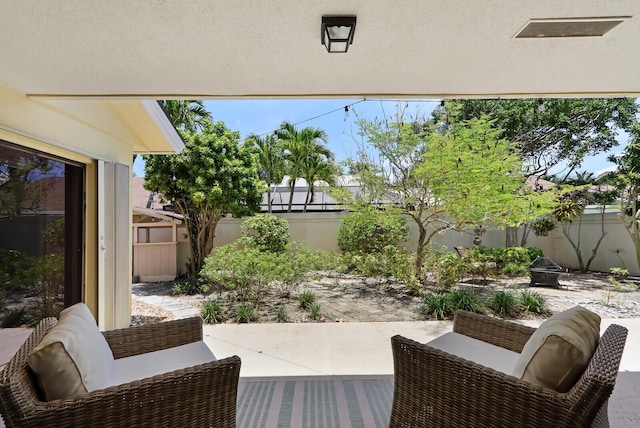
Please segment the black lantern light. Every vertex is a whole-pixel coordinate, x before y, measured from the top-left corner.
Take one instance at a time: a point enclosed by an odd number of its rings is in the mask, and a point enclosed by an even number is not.
[[[322,31],[321,38],[322,44],[326,47],[328,52],[333,53],[346,53],[353,40],[356,22],[356,16],[323,16],[321,29]]]

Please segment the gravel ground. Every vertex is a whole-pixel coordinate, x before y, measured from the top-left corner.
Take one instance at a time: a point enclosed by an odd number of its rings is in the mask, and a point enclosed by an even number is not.
[[[580,305],[594,311],[604,318],[640,318],[640,291],[638,278],[630,278],[616,286],[609,280],[610,275],[602,273],[590,273],[586,274],[574,273],[561,274],[559,280],[560,288],[544,287],[539,286],[529,287],[529,278],[519,278],[500,281],[502,286],[507,288],[524,289],[528,288],[544,295],[550,310],[555,313],[576,305]]]
[[[321,308],[320,314],[316,320],[311,320],[309,312],[301,309],[295,295],[288,298],[276,295],[266,296],[259,310],[256,322],[276,322],[276,308],[285,307],[290,322],[347,322],[370,321],[408,321],[425,319],[419,312],[421,298],[407,294],[402,285],[384,280],[368,279],[348,275],[321,273],[308,280],[301,289],[313,291]],[[616,286],[611,283],[608,274],[592,273],[565,273],[559,277],[560,287],[530,286],[530,277],[500,278],[482,286],[468,280],[461,284],[481,293],[487,293],[499,289],[518,291],[527,289],[545,295],[548,308],[552,314],[576,305],[581,305],[597,313],[604,318],[640,318],[640,280],[632,277]],[[213,291],[204,295],[176,296],[171,293],[172,282],[138,284],[146,293],[176,300],[198,308],[204,300],[218,298],[228,301],[233,299],[233,293]],[[134,299],[132,305],[132,324],[151,323],[173,319],[173,314],[166,310]]]
[[[165,309],[134,299],[132,301],[132,320],[131,325],[139,325],[155,323],[155,322],[168,321],[174,319],[173,313]]]

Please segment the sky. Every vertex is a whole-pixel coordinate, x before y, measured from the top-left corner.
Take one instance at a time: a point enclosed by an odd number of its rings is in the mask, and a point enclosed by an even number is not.
[[[413,117],[429,116],[441,100],[387,100],[354,98],[356,99],[292,100],[210,100],[204,101],[205,108],[212,113],[214,121],[223,121],[229,129],[240,132],[243,139],[250,134],[266,135],[276,130],[283,121],[291,122],[299,128],[310,127],[323,129],[328,135],[328,147],[335,155],[338,162],[355,156],[362,142],[358,134],[357,120],[365,118],[369,120],[393,116],[399,108],[404,109],[405,113]],[[597,173],[613,165],[606,160],[607,153],[585,160],[579,170]],[[144,166],[141,157],[137,157],[133,169],[136,176],[144,176]],[[613,149],[612,153],[621,152],[626,141],[621,141],[621,145]],[[348,111],[344,112],[347,105]]]

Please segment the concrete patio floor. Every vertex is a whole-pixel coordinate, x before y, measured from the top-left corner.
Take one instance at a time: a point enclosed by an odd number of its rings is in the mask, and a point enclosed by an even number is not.
[[[391,335],[399,334],[421,342],[426,342],[452,329],[452,322],[418,321],[413,322],[296,323],[268,324],[238,324],[206,325],[203,330],[205,342],[219,359],[236,354],[242,358],[241,380],[268,378],[278,378],[328,376],[350,377],[394,374],[390,342]],[[612,428],[640,426],[640,407],[637,400],[640,395],[640,319],[603,319],[601,330],[614,322],[630,329],[615,390],[609,403],[609,414]],[[29,332],[25,329],[0,329],[0,364],[6,363]],[[536,326],[542,321],[522,321],[528,325]]]

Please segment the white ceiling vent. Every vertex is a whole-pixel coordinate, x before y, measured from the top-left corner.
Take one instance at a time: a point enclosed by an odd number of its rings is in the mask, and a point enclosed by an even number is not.
[[[531,19],[525,26],[516,36],[516,38],[555,38],[578,37],[601,37],[621,23],[630,18],[627,16],[623,17],[580,18],[544,19]]]

